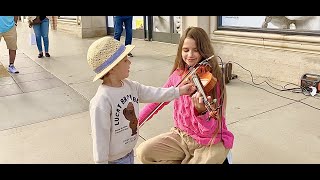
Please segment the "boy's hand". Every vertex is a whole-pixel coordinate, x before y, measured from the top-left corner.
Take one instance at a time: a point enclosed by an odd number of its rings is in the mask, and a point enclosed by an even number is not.
[[[196,89],[196,88],[193,84],[189,83],[191,84],[185,84],[180,86],[179,88],[179,92],[180,96],[183,95],[191,95]]]

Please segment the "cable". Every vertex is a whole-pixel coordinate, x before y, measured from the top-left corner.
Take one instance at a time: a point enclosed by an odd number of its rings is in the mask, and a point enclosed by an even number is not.
[[[220,102],[219,106],[221,107],[220,114],[221,121],[220,124],[220,131],[221,141],[224,142],[222,136],[223,123],[222,125],[223,112],[224,108],[223,107],[224,100],[225,84],[225,80],[224,73],[225,69],[224,64],[221,57],[219,56],[217,56],[220,60],[222,68],[221,67],[222,78],[222,82],[224,85],[222,90],[219,91],[221,91],[220,93],[220,97],[219,102]]]
[[[253,85],[247,82],[243,81],[238,78],[240,82],[241,81],[242,82],[250,85],[263,90],[274,95],[281,97],[285,99],[291,100],[296,102],[301,103],[317,110],[320,110],[320,108],[315,107],[309,104],[305,103],[300,100],[296,100],[291,98],[285,97],[275,93],[269,91],[261,87],[257,87],[260,85],[264,83],[265,83],[271,87],[279,91],[287,91],[291,90],[291,92],[297,93],[301,93],[306,96],[310,97],[311,96],[309,91],[305,87],[297,85],[293,83],[289,83],[284,86],[283,89],[279,89],[274,87],[271,85],[266,81],[264,81],[260,83],[256,83],[254,82],[252,72],[247,69],[243,67],[243,66],[238,63],[233,61],[229,61],[228,63],[231,63],[229,62],[236,64],[242,68],[250,73],[252,84],[253,82]],[[293,85],[299,87],[297,88],[293,88],[287,89],[286,86],[289,85]],[[312,97],[318,100],[320,100],[320,99],[313,96]],[[301,90],[297,92],[296,90]],[[218,57],[221,59],[219,56]],[[278,86],[280,86],[279,84]],[[303,98],[302,100],[304,100]]]

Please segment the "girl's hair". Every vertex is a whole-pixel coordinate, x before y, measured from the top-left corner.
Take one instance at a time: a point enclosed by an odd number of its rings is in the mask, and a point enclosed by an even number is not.
[[[173,68],[170,74],[172,74],[176,69],[184,71],[187,67],[187,64],[183,61],[182,56],[182,49],[184,42],[186,38],[191,38],[195,41],[197,48],[198,52],[199,52],[202,58],[199,62],[200,62],[213,55],[214,55],[214,51],[209,37],[208,35],[202,28],[198,27],[188,27],[184,32],[180,40],[176,57]],[[217,91],[216,93],[217,88],[213,88],[213,90],[210,94],[212,95],[210,95],[213,99],[217,99],[219,103],[220,102],[225,94],[225,85],[223,79],[221,68],[220,68],[216,57],[214,57],[209,60],[209,64],[210,64],[212,68],[211,73],[217,79],[220,86],[220,97],[216,97]]]

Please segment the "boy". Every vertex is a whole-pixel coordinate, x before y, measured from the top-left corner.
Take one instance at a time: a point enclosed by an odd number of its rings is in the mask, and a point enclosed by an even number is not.
[[[95,163],[124,164],[134,164],[133,148],[134,148],[138,139],[138,131],[139,103],[158,102],[163,102],[170,101],[182,95],[190,95],[196,88],[191,84],[184,85],[180,87],[158,88],[143,85],[137,82],[127,79],[129,75],[130,61],[127,56],[135,46],[131,45],[125,46],[115,39],[111,37],[104,37],[97,40],[89,47],[87,56],[88,64],[94,71],[96,75],[93,81],[101,79],[103,83],[99,86],[95,95],[90,102],[90,113],[93,144],[93,157]]]

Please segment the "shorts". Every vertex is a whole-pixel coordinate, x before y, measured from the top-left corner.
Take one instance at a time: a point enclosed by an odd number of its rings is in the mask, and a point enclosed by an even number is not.
[[[16,26],[12,26],[14,27],[12,28],[8,31],[4,33],[0,33],[0,43],[2,38],[3,37],[6,43],[7,47],[7,49],[12,50],[17,50],[17,35]]]

